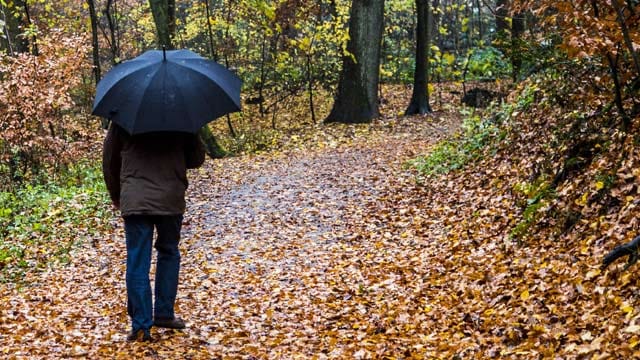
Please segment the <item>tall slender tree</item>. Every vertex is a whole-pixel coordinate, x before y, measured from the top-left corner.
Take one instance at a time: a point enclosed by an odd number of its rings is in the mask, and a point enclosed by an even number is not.
[[[616,13],[618,22],[620,26],[623,36],[624,42],[631,56],[636,73],[636,76],[640,78],[640,58],[631,38],[629,27],[627,25],[627,20],[625,16],[623,6],[619,2],[619,0],[612,0],[611,3]],[[634,13],[633,6],[628,6],[629,10],[632,14]]]
[[[379,80],[381,42],[383,29],[384,0],[352,0],[349,24],[349,39],[347,45],[348,54],[343,57],[343,63],[336,96],[332,110],[324,122],[362,123],[366,123],[379,116],[378,99],[377,89]]]
[[[30,5],[28,1],[24,0],[22,2],[22,6],[24,10],[25,19],[26,23],[26,26],[30,28],[34,25],[32,20],[31,11]],[[38,56],[39,52],[39,48],[38,45],[36,32],[33,32],[32,36],[32,40],[30,44],[30,49],[32,54]]]
[[[96,84],[100,81],[101,75],[101,70],[99,53],[98,30],[98,22],[95,7],[94,0],[86,0],[89,10],[91,24],[92,34],[92,51],[94,67],[93,66],[93,71]]]
[[[514,82],[518,81],[523,62],[523,53],[522,55],[523,47],[523,42],[522,37],[524,33],[526,24],[525,23],[525,14],[521,12],[513,15],[511,23],[511,49],[510,51],[511,55],[512,71],[512,78]]]
[[[480,3],[480,0],[476,0],[475,5],[478,12],[477,20],[478,32],[478,38],[481,42],[483,40],[484,36],[483,20],[482,13],[482,7]]]
[[[417,17],[416,32],[416,43],[415,64],[413,90],[412,97],[407,109],[405,111],[405,115],[424,114],[428,113],[432,111],[429,104],[428,82],[429,62],[429,51],[431,35],[430,34],[431,13],[430,8],[430,0],[415,0]]]
[[[11,30],[11,21],[15,22],[15,18],[11,14],[9,9],[7,5],[0,1],[0,30],[2,34],[0,37],[0,50],[5,49],[9,55],[13,55],[14,51],[14,47]]]
[[[506,32],[508,32],[510,28],[508,20],[509,3],[508,0],[497,0],[496,3],[495,13],[494,11],[496,26],[496,33],[500,36],[506,36]]]
[[[104,13],[106,17],[109,32],[107,37],[105,29],[103,30],[111,52],[111,60],[114,65],[120,61],[120,38],[118,22],[116,20],[118,17],[116,5],[115,0],[107,0],[107,2],[104,9]]]
[[[209,56],[216,61],[218,61],[217,53],[215,50],[213,38],[213,31],[211,21],[211,11],[209,3],[209,0],[203,0],[205,7],[205,11],[207,28],[208,42],[208,46]]]
[[[512,66],[512,77],[514,82],[518,80],[523,60],[522,37],[526,29],[525,12],[514,12],[511,0],[497,0],[495,12],[496,30],[499,41],[497,46],[503,53],[508,55]]]
[[[626,130],[631,125],[629,116],[628,116],[624,107],[622,95],[622,87],[619,76],[618,62],[619,60],[619,54],[614,55],[612,52],[607,50],[606,53],[606,57],[609,64],[610,71],[611,75],[614,85],[614,101],[618,110],[623,121],[623,126]],[[591,5],[595,19],[599,20],[601,16],[601,12],[597,2],[595,0],[591,0]]]

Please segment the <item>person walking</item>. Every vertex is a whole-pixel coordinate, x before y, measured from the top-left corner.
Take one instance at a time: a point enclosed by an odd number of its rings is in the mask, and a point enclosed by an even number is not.
[[[186,206],[185,193],[188,186],[187,169],[199,168],[205,161],[204,146],[197,135],[178,132],[155,132],[131,136],[117,124],[112,123],[104,140],[103,155],[103,171],[105,183],[114,206],[120,210],[124,223],[127,254],[126,267],[127,308],[131,323],[131,331],[127,337],[129,341],[151,341],[151,326],[164,328],[185,329],[185,321],[174,314],[174,306],[177,292],[180,264],[179,242],[183,216]],[[152,298],[149,276],[153,246],[157,250],[157,259],[154,291],[155,305]],[[157,235],[154,243],[154,228]]]

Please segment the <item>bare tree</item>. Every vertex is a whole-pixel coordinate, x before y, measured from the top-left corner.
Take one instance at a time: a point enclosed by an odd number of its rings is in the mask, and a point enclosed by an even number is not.
[[[108,44],[111,54],[111,61],[114,65],[118,60],[120,56],[120,51],[118,29],[118,23],[116,22],[117,14],[113,14],[117,10],[115,0],[107,0],[104,10],[104,14],[107,20],[108,31],[102,27],[101,28],[103,34]]]

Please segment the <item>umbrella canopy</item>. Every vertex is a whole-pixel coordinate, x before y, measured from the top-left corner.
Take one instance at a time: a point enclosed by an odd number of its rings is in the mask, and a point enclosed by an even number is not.
[[[98,84],[92,114],[110,119],[131,134],[164,131],[174,131],[194,133],[207,123],[221,116],[241,109],[240,94],[241,80],[234,74],[222,66],[189,50],[150,50],[131,60],[121,63],[108,72]]]

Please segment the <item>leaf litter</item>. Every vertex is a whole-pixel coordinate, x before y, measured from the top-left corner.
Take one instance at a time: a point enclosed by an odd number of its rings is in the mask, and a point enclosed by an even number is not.
[[[181,278],[176,313],[189,321],[185,332],[154,330],[156,341],[150,344],[127,343],[125,339],[129,324],[126,312],[125,253],[122,224],[115,216],[112,222],[113,232],[86,242],[73,252],[70,264],[29,275],[21,288],[3,283],[0,312],[0,354],[9,358],[84,357],[212,358],[335,357],[365,356],[383,339],[388,315],[369,311],[376,303],[389,311],[394,311],[398,277],[384,268],[393,265],[397,249],[383,249],[390,238],[372,244],[372,248],[358,244],[387,225],[367,219],[370,212],[389,210],[378,208],[395,181],[401,180],[400,186],[416,187],[413,176],[402,164],[456,127],[457,118],[445,115],[442,119],[419,116],[398,125],[384,119],[374,125],[360,126],[329,125],[307,148],[294,147],[284,152],[208,161],[204,167],[190,174],[189,203],[183,229]],[[408,313],[398,314],[409,323]],[[364,302],[363,295],[376,295]]]
[[[523,219],[521,185],[542,158],[545,144],[534,139],[552,137],[553,126],[529,119],[558,116],[543,108],[530,110],[530,118],[517,119],[512,129],[506,129],[506,141],[465,169],[426,179],[420,186],[405,162],[427,152],[434,143],[457,130],[460,117],[444,111],[428,117],[384,118],[368,126],[329,125],[317,128],[281,151],[212,161],[190,174],[191,184],[181,246],[183,258],[177,313],[189,322],[185,332],[154,330],[155,343],[126,343],[128,325],[124,279],[124,245],[121,223],[114,217],[112,231],[75,249],[70,265],[32,274],[23,288],[4,284],[0,298],[0,355],[10,358],[132,358],[359,359],[390,358],[610,358],[638,356],[640,338],[636,276],[629,272],[599,270],[599,260],[605,251],[603,239],[612,237],[621,243],[626,231],[634,228],[635,190],[625,184],[636,175],[633,165],[640,157],[624,140],[611,146],[631,149],[618,170],[619,186],[611,187],[612,196],[622,199],[619,211],[602,214],[591,199],[602,187],[593,174],[612,161],[595,160],[585,174],[558,185],[556,197],[538,211],[545,213],[522,240],[514,237],[512,231]],[[551,231],[561,225],[552,213],[564,207],[577,208],[582,215],[572,228],[563,232]]]

